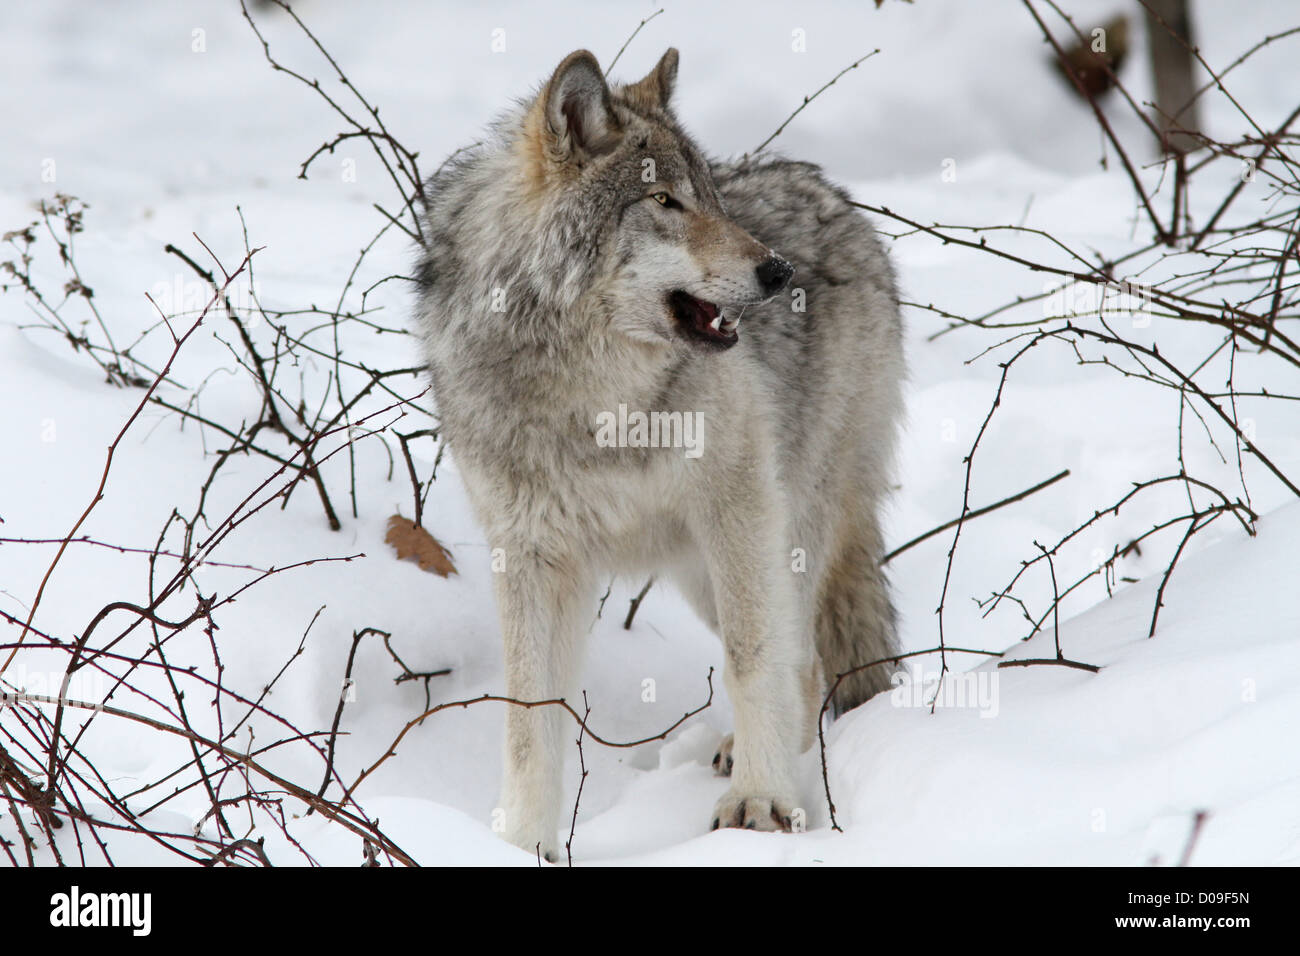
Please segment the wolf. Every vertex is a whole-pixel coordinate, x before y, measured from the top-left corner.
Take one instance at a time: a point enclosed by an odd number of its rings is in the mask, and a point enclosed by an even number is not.
[[[710,161],[681,126],[671,105],[680,56],[670,48],[647,76],[631,84],[610,84],[590,51],[569,54],[540,89],[496,120],[481,143],[453,155],[427,183],[416,312],[442,431],[493,555],[507,695],[523,702],[573,697],[599,588],[611,575],[658,574],[672,581],[724,644],[724,683],[734,707],[734,733],[723,740],[713,765],[731,784],[712,811],[711,826],[790,831],[798,800],[795,763],[814,738],[828,685],[837,675],[897,653],[895,618],[883,573],[880,519],[901,410],[902,330],[894,274],[872,226],[815,165],[778,159]],[[556,706],[507,708],[500,822],[512,843],[555,861],[569,716]],[[698,455],[659,443],[597,441],[599,422],[624,407],[646,414],[694,416]],[[832,713],[842,713],[890,685],[885,668],[869,666],[835,685]]]

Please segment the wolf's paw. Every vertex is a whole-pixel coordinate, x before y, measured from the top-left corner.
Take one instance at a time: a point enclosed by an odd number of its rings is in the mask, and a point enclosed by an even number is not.
[[[792,832],[792,803],[775,797],[738,793],[730,789],[718,802],[714,808],[711,829],[716,830],[721,827],[751,829],[765,831],[777,831]]]
[[[730,776],[734,765],[733,753],[734,745],[734,734],[727,734],[722,739],[712,761],[712,766],[716,776]]]

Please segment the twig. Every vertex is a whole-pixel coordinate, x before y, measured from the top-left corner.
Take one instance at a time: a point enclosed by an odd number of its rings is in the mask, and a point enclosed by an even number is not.
[[[1004,506],[1022,500],[1070,475],[1070,469],[1064,469],[1055,475],[1025,490],[994,503],[971,511],[965,516],[968,521],[992,512]],[[928,531],[887,553],[879,562],[882,566],[890,562],[893,558],[928,539],[956,525],[961,518],[956,518]]]
[[[491,701],[529,709],[540,707],[558,707],[567,713],[584,728],[587,736],[603,746],[619,749],[633,748],[665,738],[689,719],[711,706],[713,695],[712,675],[714,669],[710,667],[707,677],[709,695],[705,703],[689,711],[661,732],[644,738],[626,742],[617,742],[606,739],[594,733],[574,708],[561,698],[533,701],[526,701],[499,695],[484,694],[479,697],[442,703],[431,708],[406,723],[381,757],[361,772],[345,793],[344,799],[349,799],[361,783],[396,753],[396,749],[408,732],[428,717],[454,707],[466,708],[473,705]]]
[[[802,102],[772,134],[749,153],[745,154],[746,159],[759,153],[771,142],[784,131],[791,121],[814,100],[846,73],[856,68],[863,62],[879,53],[880,49],[875,49],[860,58],[841,70],[825,84],[811,95],[805,96]]]
[[[1204,810],[1198,810],[1193,814],[1192,826],[1185,846],[1177,866],[1182,867],[1188,866],[1199,838],[1209,814]]]
[[[605,73],[607,76],[611,74],[614,67],[617,63],[628,46],[646,24],[663,13],[664,9],[660,8],[642,20],[623,44],[611,62],[605,69]]]
[[[634,618],[643,600],[655,581],[655,576],[650,576],[641,590],[630,602],[629,609],[624,621],[623,626],[623,630],[630,630]]]
[[[245,850],[254,854],[265,868],[269,868],[273,866],[264,850],[264,839],[260,838],[258,840],[244,839],[237,840],[224,847],[203,865],[211,867],[226,860],[240,850]]]
[[[584,714],[579,726],[579,732],[576,742],[580,767],[580,780],[574,804],[569,837],[565,844],[568,867],[573,867],[573,861],[571,849],[576,828],[576,822],[581,798],[588,772],[586,767],[582,743],[583,736],[590,713],[590,708],[585,689],[583,693]]]
[[[389,633],[372,627],[367,627],[353,632],[351,645],[348,654],[343,682],[340,688],[339,698],[328,739],[326,767],[323,779],[317,791],[317,796],[323,798],[333,775],[335,750],[335,746],[342,714],[347,700],[347,691],[352,685],[352,671],[358,646],[364,637],[370,635],[377,635],[386,639],[391,636]]]

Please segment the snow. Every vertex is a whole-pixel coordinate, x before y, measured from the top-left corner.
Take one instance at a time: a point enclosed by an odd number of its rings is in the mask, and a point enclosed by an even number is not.
[[[984,691],[984,707],[911,706],[906,690],[879,697],[827,728],[827,773],[842,833],[830,829],[816,747],[800,765],[808,833],[708,832],[709,810],[726,785],[708,767],[719,734],[731,729],[719,643],[673,593],[652,589],[628,633],[620,624],[640,581],[617,583],[591,633],[584,677],[596,732],[616,741],[655,735],[707,699],[713,666],[715,703],[664,740],[625,750],[584,743],[587,770],[573,845],[575,863],[619,865],[1134,864],[1177,861],[1202,810],[1193,864],[1300,863],[1300,554],[1300,504],[1253,459],[1244,474],[1259,521],[1254,539],[1226,516],[1192,539],[1168,585],[1156,635],[1146,638],[1156,592],[1180,529],[1121,561],[1113,598],[1095,578],[1062,604],[1060,643],[1067,657],[1102,668],[997,667],[997,661],[952,654],[947,682]],[[20,228],[56,189],[91,204],[75,257],[119,342],[156,325],[145,291],[180,305],[201,286],[164,244],[201,256],[194,232],[232,268],[244,256],[239,206],[247,223],[259,296],[273,307],[332,306],[358,251],[383,223],[371,203],[392,201],[382,170],[358,147],[321,157],[304,183],[299,164],[340,126],[315,95],[269,68],[236,3],[136,3],[128,23],[113,6],[63,0],[9,10],[0,53],[10,72],[0,176],[0,228]],[[881,48],[801,113],[771,148],[823,164],[861,200],[925,223],[1018,223],[1052,232],[1081,249],[1125,250],[1146,233],[1117,162],[1102,170],[1096,124],[1051,71],[1036,29],[1019,4],[765,2],[669,8],[633,40],[615,72],[639,77],[671,43],[683,53],[677,100],[684,123],[716,155],[750,150],[841,66]],[[366,556],[280,573],[220,610],[223,683],[254,699],[291,656],[319,608],[303,650],[267,701],[302,728],[329,729],[354,630],[380,627],[413,670],[453,669],[430,684],[433,704],[504,691],[489,558],[450,455],[440,464],[424,522],[452,552],[461,573],[444,581],[394,559],[383,539],[388,514],[411,511],[408,481],[372,438],[357,445],[358,516],[348,507],[346,453],[323,466],[344,526],[331,533],[309,488],[257,514],[212,559],[266,567],[325,556]],[[1013,369],[972,471],[971,505],[991,503],[1069,467],[1068,479],[964,528],[944,616],[949,644],[1030,659],[1055,656],[1052,620],[1027,643],[1025,618],[1009,606],[985,617],[973,601],[1000,589],[1038,552],[1143,479],[1177,470],[1177,396],[1077,361],[1065,345],[1048,341]],[[565,2],[565,13],[519,2],[450,12],[437,4],[303,2],[300,13],[428,171],[580,45],[608,61],[652,5]],[[140,401],[140,391],[108,387],[91,361],[34,321],[18,290],[0,295],[0,536],[60,538],[95,493],[107,446]],[[397,844],[423,864],[537,865],[493,834],[504,705],[485,703],[430,716],[361,787],[356,797]],[[894,546],[958,514],[967,453],[999,381],[996,358],[970,359],[994,341],[989,332],[944,329],[934,313],[908,309],[908,415],[887,535]],[[191,513],[220,439],[150,407],[118,450],[106,494],[81,532],[101,540],[148,549],[174,506]],[[891,243],[905,298],[969,316],[1045,286],[1040,275],[914,234]],[[421,683],[392,684],[397,667],[376,639],[362,639],[337,759],[351,781],[425,705]],[[69,640],[109,601],[148,602],[144,559],[73,544],[49,581],[35,624]],[[235,424],[258,414],[259,396],[230,357],[230,328],[209,320],[178,357],[176,379],[202,390],[203,415]],[[101,714],[82,744],[119,788],[161,777],[190,758],[187,744]],[[932,647],[950,532],[905,552],[890,565],[907,649]],[[1295,25],[1289,3],[1196,6],[1206,60],[1226,64],[1263,35]],[[1171,484],[1094,525],[1055,567],[1069,581],[1177,507],[1184,492]],[[1232,89],[1265,128],[1293,108],[1292,46],[1277,44],[1233,73]],[[1295,402],[1241,400],[1262,448],[1290,476],[1300,475],[1300,410]],[[0,544],[0,610],[23,620],[56,548]],[[359,864],[360,838],[289,801],[290,833],[323,865]],[[346,356],[376,368],[416,364],[411,338],[350,331]],[[245,456],[223,468],[208,513],[223,515],[270,474],[266,460]],[[1202,356],[1217,339],[1206,328],[1125,327],[1173,356]],[[281,15],[257,14],[278,59],[327,76]],[[32,642],[18,659],[28,691],[57,685],[66,658]],[[1187,445],[1188,472],[1238,490],[1237,465],[1200,440]],[[148,816],[158,828],[185,833],[207,812],[202,790],[192,789]],[[410,247],[391,233],[364,265],[357,288],[410,268]],[[286,747],[266,757],[273,770],[314,790],[323,769],[306,747]],[[109,840],[117,863],[176,862],[150,841],[115,833]],[[410,299],[392,282],[370,296],[385,325],[404,326]],[[250,572],[208,564],[197,575],[204,593],[229,595]],[[208,639],[196,628],[172,645],[171,660],[211,667]],[[1223,98],[1205,100],[1207,129],[1226,138],[1246,131]],[[52,290],[66,278],[42,236],[34,275]],[[258,828],[277,865],[304,861],[273,827]],[[1027,572],[1024,595],[1044,608],[1052,586],[1043,564]],[[140,353],[156,363],[169,351],[166,331],[154,330]],[[1010,252],[1044,254],[1031,236],[998,236]],[[1123,72],[1139,101],[1150,89],[1139,60]],[[302,371],[319,400],[331,369],[323,362]],[[1073,3],[1081,18],[1102,19],[1119,4]],[[911,672],[922,683],[936,676],[937,658],[920,658]],[[1137,121],[1112,108],[1120,136],[1138,138]],[[1218,197],[1209,189],[1191,198],[1202,221]],[[566,767],[570,807],[579,784],[576,751]],[[434,455],[429,443],[412,446],[424,472]],[[808,53],[791,52],[793,30],[805,30]],[[1257,360],[1261,381],[1278,381],[1266,358]],[[505,29],[505,53],[490,50],[496,28]],[[942,181],[943,160],[955,160],[956,182]],[[259,717],[257,741],[275,739]],[[0,836],[15,836],[5,808]]]

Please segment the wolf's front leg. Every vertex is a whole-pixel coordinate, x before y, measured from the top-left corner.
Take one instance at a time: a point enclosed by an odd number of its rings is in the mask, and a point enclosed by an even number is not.
[[[575,690],[580,662],[580,644],[586,628],[585,618],[594,608],[591,592],[576,569],[556,560],[505,550],[505,570],[497,574],[496,589],[503,634],[507,695],[519,701],[535,701],[569,697]],[[527,708],[508,704],[501,804],[505,838],[531,853],[538,849],[551,863],[559,860],[557,833],[560,820],[565,743],[574,724],[570,715],[557,705]]]
[[[726,655],[724,679],[736,713],[730,789],[715,806],[711,826],[791,830],[791,816],[798,802],[793,769],[806,722],[800,682],[809,665],[813,641],[797,611],[797,596],[787,559],[783,518],[773,482],[763,473],[729,477],[724,495],[712,497],[703,543],[714,587],[720,627]]]

